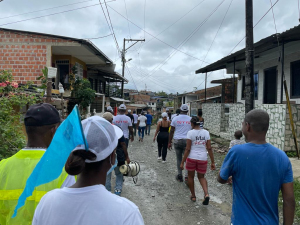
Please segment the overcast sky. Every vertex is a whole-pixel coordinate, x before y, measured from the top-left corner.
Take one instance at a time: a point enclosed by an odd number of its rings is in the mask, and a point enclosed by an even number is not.
[[[124,87],[141,90],[146,88],[153,91],[178,92],[191,91],[195,88],[204,89],[204,74],[195,74],[196,70],[210,63],[214,62],[229,54],[233,48],[245,35],[245,1],[239,0],[136,0],[119,0],[111,1],[107,0],[108,9],[115,34],[120,48],[123,48],[123,38],[146,39],[146,42],[137,44],[126,52],[126,59],[133,59],[126,64],[130,71],[126,70],[125,76],[130,82]],[[98,0],[28,0],[24,1],[18,0],[3,0],[0,4],[0,27],[46,33],[67,36],[77,38],[93,38],[105,36],[111,33]],[[278,34],[299,24],[298,0],[281,0],[273,7]],[[104,38],[90,40],[95,44],[109,57],[116,63],[116,70],[121,74],[121,61],[112,35]],[[274,33],[275,32],[272,10],[258,25],[254,31],[255,42]],[[271,6],[270,0],[254,0],[254,24],[263,16]],[[212,86],[209,81],[231,76],[222,70],[208,75],[208,87]],[[228,9],[228,12],[213,44],[212,42]],[[245,46],[244,40],[234,51],[241,49]],[[67,10],[74,10],[59,14],[49,15]],[[45,10],[44,9],[61,6],[71,4],[67,6]],[[49,16],[29,20],[27,19],[48,15]],[[39,10],[43,11],[26,14],[25,13]],[[105,5],[103,5],[106,14],[107,13]],[[126,43],[127,48],[131,43]],[[272,0],[273,4],[277,1]],[[159,39],[153,39],[153,36]],[[126,20],[127,16],[130,21]]]

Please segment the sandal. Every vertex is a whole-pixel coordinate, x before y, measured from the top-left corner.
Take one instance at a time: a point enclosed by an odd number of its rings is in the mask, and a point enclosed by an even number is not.
[[[196,196],[190,196],[190,200],[193,202],[196,202]]]
[[[203,202],[201,203],[204,205],[208,205],[209,203],[210,198],[209,195],[206,195],[204,198]]]

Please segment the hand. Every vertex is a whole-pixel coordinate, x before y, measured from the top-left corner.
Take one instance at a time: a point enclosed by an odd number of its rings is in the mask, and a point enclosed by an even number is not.
[[[129,164],[131,162],[128,156],[126,160],[127,164]]]
[[[134,141],[134,137],[132,135],[131,140],[132,143]]]
[[[172,143],[168,143],[168,149],[171,150],[172,148]]]
[[[227,181],[228,184],[232,184],[232,176],[230,176]]]
[[[183,171],[184,169],[184,163],[183,161],[180,165],[180,167]]]
[[[153,142],[155,142],[155,136],[153,139]]]
[[[211,170],[215,170],[216,168],[214,163],[211,163]]]

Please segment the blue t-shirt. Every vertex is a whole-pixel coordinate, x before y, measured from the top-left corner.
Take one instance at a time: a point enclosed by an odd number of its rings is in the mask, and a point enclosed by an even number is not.
[[[148,114],[144,115],[147,117],[147,125],[151,125],[152,123],[152,119],[153,119],[152,115]]]
[[[227,155],[223,163],[220,174],[221,178],[227,180],[231,175],[233,178],[233,200],[231,221],[233,225],[244,225],[263,224],[268,225],[279,224],[278,213],[278,197],[282,184],[293,182],[293,175],[291,163],[284,152],[270,144],[257,145],[257,144],[248,143],[246,144],[233,146]]]

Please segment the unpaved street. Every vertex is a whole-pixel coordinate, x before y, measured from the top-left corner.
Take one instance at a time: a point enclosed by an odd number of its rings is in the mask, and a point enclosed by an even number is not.
[[[137,204],[144,218],[145,224],[149,225],[194,224],[230,224],[231,205],[232,197],[232,187],[229,185],[221,185],[216,180],[217,172],[220,166],[222,155],[215,153],[215,161],[217,165],[217,171],[208,170],[207,176],[209,191],[211,199],[209,206],[202,206],[203,193],[198,180],[195,179],[195,185],[197,200],[195,203],[189,199],[190,195],[189,189],[186,185],[175,180],[175,175],[177,174],[175,150],[168,151],[167,160],[165,164],[157,161],[157,143],[153,143],[153,136],[155,131],[153,126],[151,131],[151,135],[144,138],[144,142],[139,142],[136,136],[134,143],[129,143],[129,152],[131,160],[138,161],[141,166],[141,171],[139,175],[137,185],[133,183],[132,178],[126,178],[123,188],[122,196],[127,198]]]

